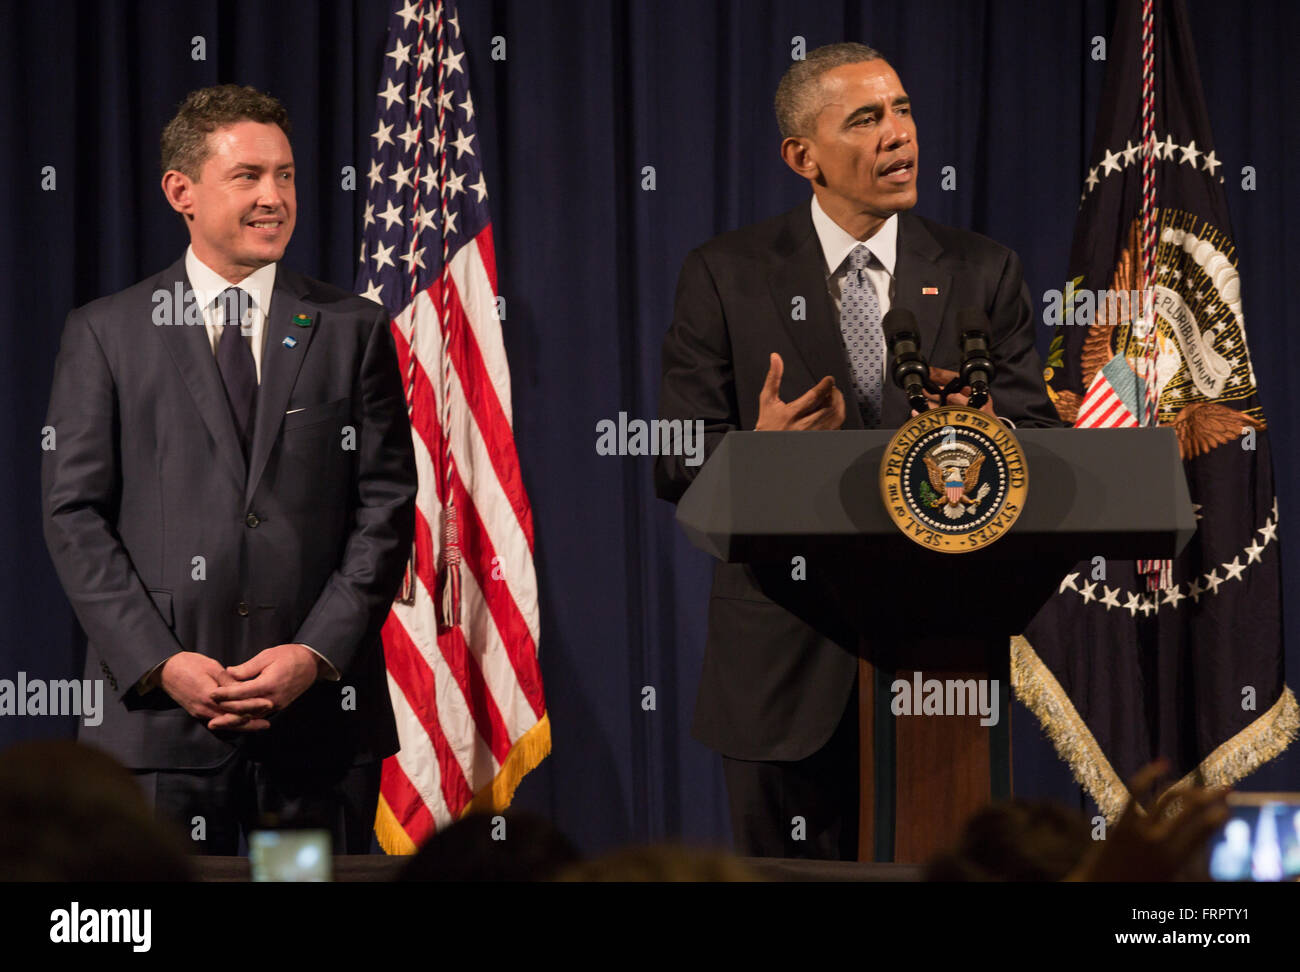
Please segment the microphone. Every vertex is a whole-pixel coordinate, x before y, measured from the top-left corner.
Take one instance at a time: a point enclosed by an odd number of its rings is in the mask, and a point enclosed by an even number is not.
[[[918,328],[914,314],[905,308],[894,307],[883,317],[882,326],[891,360],[891,371],[893,382],[905,392],[913,409],[919,413],[927,410],[931,407],[924,394],[929,378],[928,366],[922,354]]]
[[[968,385],[972,389],[968,407],[978,410],[988,401],[990,386],[995,376],[995,369],[989,349],[991,341],[988,316],[982,311],[971,307],[958,311],[957,320],[959,326],[961,358],[960,386]]]

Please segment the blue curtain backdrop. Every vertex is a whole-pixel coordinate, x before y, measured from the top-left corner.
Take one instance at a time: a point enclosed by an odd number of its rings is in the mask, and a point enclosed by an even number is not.
[[[460,10],[492,204],[521,464],[536,516],[542,665],[553,724],[554,754],[522,784],[515,804],[548,815],[586,850],[667,837],[719,843],[730,839],[719,759],[688,734],[702,655],[710,563],[678,533],[669,505],[654,499],[649,459],[597,456],[594,430],[599,419],[656,415],[662,340],[683,255],[710,236],[781,212],[809,194],[779,160],[771,97],[798,35],[811,47],[851,38],[883,51],[910,90],[920,132],[920,214],[987,234],[1020,252],[1033,295],[1061,285],[1105,64],[1092,60],[1092,37],[1107,35],[1111,10],[1104,0],[973,2],[559,2],[462,0]],[[281,97],[292,115],[300,217],[285,261],[306,273],[350,288],[358,252],[361,194],[340,189],[342,167],[365,169],[388,11],[386,2],[41,2],[0,5],[3,236],[0,275],[10,310],[0,330],[0,392],[9,421],[0,424],[0,462],[8,503],[0,562],[0,676],[68,677],[78,672],[84,643],[46,553],[41,535],[38,445],[61,328],[68,309],[127,286],[178,258],[188,239],[158,190],[158,132],[188,90],[217,82],[247,82]],[[1300,4],[1263,1],[1230,13],[1211,0],[1188,4],[1242,269],[1248,332],[1275,445],[1286,590],[1298,594],[1300,532],[1289,512],[1300,497],[1300,429],[1287,381],[1300,367],[1294,306],[1296,161],[1300,154],[1292,41],[1300,34]],[[1029,714],[1013,710],[1015,790],[1088,806]],[[0,742],[72,733],[65,720],[0,718]],[[1293,750],[1247,781],[1247,789],[1297,789],[1300,758]],[[1293,609],[1287,623],[1292,684],[1300,680],[1300,620]],[[940,168],[955,166],[956,189],[942,192]],[[1254,166],[1258,188],[1243,192],[1240,171]],[[642,687],[656,688],[657,708],[642,709]],[[195,36],[206,40],[206,60],[191,59]],[[57,188],[42,190],[43,167],[53,166]],[[492,60],[493,37],[505,38],[505,60]],[[655,166],[655,190],[641,188],[645,166]]]

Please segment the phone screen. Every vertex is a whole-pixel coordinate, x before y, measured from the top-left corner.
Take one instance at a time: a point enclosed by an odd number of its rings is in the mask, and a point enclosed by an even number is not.
[[[1228,804],[1231,816],[1222,829],[1216,833],[1209,843],[1208,867],[1211,879],[1217,881],[1290,881],[1300,878],[1300,794],[1230,794]]]
[[[249,854],[253,882],[328,882],[332,880],[331,838],[327,830],[260,830],[251,832],[249,839]]]

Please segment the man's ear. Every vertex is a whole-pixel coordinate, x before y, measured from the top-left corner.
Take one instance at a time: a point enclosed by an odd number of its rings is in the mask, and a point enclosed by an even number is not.
[[[780,147],[780,153],[782,158],[793,171],[802,178],[813,180],[820,177],[820,168],[815,159],[815,152],[809,140],[800,136],[792,136],[783,140]]]
[[[188,220],[192,219],[192,208],[193,204],[191,186],[191,179],[177,170],[172,169],[167,171],[162,177],[161,184],[162,191],[170,206]]]

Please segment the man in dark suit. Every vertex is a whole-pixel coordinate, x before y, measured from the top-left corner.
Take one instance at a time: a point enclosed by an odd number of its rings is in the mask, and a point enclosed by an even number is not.
[[[413,534],[416,473],[408,417],[387,313],[381,306],[278,265],[296,222],[294,174],[287,113],[277,100],[246,87],[225,85],[193,92],[163,132],[162,191],[190,230],[187,254],[154,277],[69,313],[55,369],[47,423],[55,437],[42,466],[45,538],[62,584],[88,637],[86,677],[104,678],[116,698],[98,727],[83,727],[82,736],[134,770],[160,816],[178,822],[202,854],[236,854],[240,835],[266,821],[329,828],[338,853],[368,852],[383,759],[398,749],[379,632],[400,581]]]
[[[924,351],[941,383],[955,375],[959,356],[957,311],[979,308],[989,315],[997,379],[984,410],[1022,427],[1059,425],[1043,385],[1028,296],[1017,255],[983,236],[939,225],[906,212],[916,204],[917,138],[909,100],[895,71],[874,51],[860,44],[837,44],[815,50],[787,71],[775,97],[783,160],[812,186],[813,199],[772,220],[722,235],[689,253],[681,271],[673,321],[664,342],[660,417],[703,421],[707,454],[729,430],[897,428],[912,412],[904,394],[886,379],[882,316],[892,307],[909,308],[916,316]],[[856,858],[858,818],[857,660],[861,637],[827,584],[791,580],[789,565],[716,564],[710,599],[707,646],[692,733],[722,755],[738,852],[763,856]],[[678,456],[660,456],[655,467],[657,495],[675,503],[699,470]],[[969,388],[948,397],[948,404],[967,404]]]

